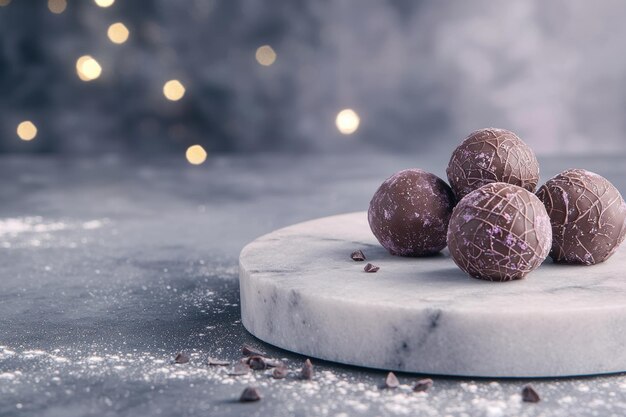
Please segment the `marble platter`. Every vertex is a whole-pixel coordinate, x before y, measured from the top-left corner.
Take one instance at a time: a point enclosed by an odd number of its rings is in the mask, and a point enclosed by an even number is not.
[[[554,265],[549,260],[523,280],[504,283],[493,283],[470,278],[457,268],[445,250],[438,256],[427,258],[402,258],[389,255],[370,233],[365,211],[312,220],[281,229],[261,237],[246,246],[240,254],[240,283],[242,320],[246,329],[261,340],[282,348],[316,358],[348,364],[381,369],[431,374],[484,377],[552,377],[622,372],[626,370],[626,248],[622,248],[605,263],[590,267]],[[361,248],[370,262],[381,267],[377,273],[364,273],[364,262],[351,261],[350,252]]]

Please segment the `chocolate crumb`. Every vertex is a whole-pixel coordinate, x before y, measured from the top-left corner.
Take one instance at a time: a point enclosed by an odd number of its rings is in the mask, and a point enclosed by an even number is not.
[[[421,379],[417,381],[413,389],[414,392],[424,392],[431,388],[433,384],[433,380],[429,378],[424,378],[426,379]]]
[[[272,372],[272,377],[275,379],[282,379],[287,377],[288,373],[288,369],[285,365],[281,365],[279,366],[274,368]]]
[[[250,366],[244,363],[238,363],[230,370],[231,371],[227,374],[233,376],[238,376],[248,374],[250,370]]]
[[[250,386],[245,388],[240,397],[239,401],[242,402],[252,402],[257,401],[261,399],[261,395],[256,387],[255,387]]]
[[[182,352],[181,352],[177,354],[174,360],[174,363],[179,364],[181,364],[188,363],[190,359],[188,355]]]
[[[380,268],[370,263],[367,263],[364,268],[364,271],[369,273],[373,273],[377,272]]]
[[[253,356],[249,358],[248,359],[247,364],[249,365],[251,369],[256,370],[263,370],[267,368],[267,364],[262,356]]]
[[[225,366],[230,365],[230,362],[209,357],[207,361],[208,365],[213,366]]]
[[[314,371],[313,366],[310,360],[311,359],[306,359],[306,360],[301,370],[301,378],[305,380],[311,380],[313,379]]]
[[[385,388],[392,388],[390,389],[396,388],[400,385],[399,381],[395,374],[393,372],[389,372],[386,377],[385,380]]]
[[[245,356],[264,356],[267,354],[266,353],[249,345],[245,344],[242,347],[242,354]]]
[[[364,254],[361,250],[357,250],[353,252],[352,252],[350,257],[351,257],[352,260],[357,261],[362,261],[366,260],[366,258]]]
[[[533,387],[532,385],[528,384],[523,387],[522,392],[522,399],[525,403],[526,402],[536,403],[540,401],[540,397],[539,395]]]

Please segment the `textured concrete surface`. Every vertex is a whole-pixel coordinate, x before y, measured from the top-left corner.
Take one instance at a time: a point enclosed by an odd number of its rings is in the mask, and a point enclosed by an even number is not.
[[[140,161],[107,156],[96,159],[65,160],[48,157],[0,157],[0,416],[152,415],[343,416],[349,415],[552,416],[623,415],[626,411],[626,377],[620,375],[588,378],[530,381],[543,398],[539,404],[522,403],[520,389],[529,380],[453,379],[434,378],[434,387],[425,394],[412,393],[411,386],[421,375],[399,374],[401,385],[397,390],[379,390],[386,373],[314,361],[316,376],[310,383],[297,380],[297,372],[304,358],[262,343],[246,332],[240,321],[237,257],[244,244],[276,228],[317,217],[365,209],[376,187],[394,171],[417,166],[442,176],[448,156],[359,154],[328,156],[284,156],[226,157],[214,156],[203,166],[193,168],[179,159]],[[272,380],[263,370],[242,377],[228,376],[228,368],[206,366],[206,356],[233,361],[239,359],[241,343],[250,343],[285,361],[292,371],[286,380]],[[626,158],[616,157],[542,159],[542,181],[564,168],[583,167],[606,176],[621,190],[626,192]],[[264,398],[259,402],[241,405],[236,400],[247,385],[257,385]],[[190,353],[191,362],[179,365],[170,363],[178,351]]]

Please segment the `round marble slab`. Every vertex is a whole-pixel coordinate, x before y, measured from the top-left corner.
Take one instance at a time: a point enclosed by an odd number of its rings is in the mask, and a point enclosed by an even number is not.
[[[402,258],[389,255],[378,243],[370,232],[365,211],[313,220],[281,229],[256,239],[242,250],[240,257],[240,281],[242,320],[247,330],[262,340],[282,348],[316,358],[359,366],[418,373],[483,377],[549,377],[609,373],[626,371],[626,251],[623,247],[605,263],[593,266],[564,266],[546,262],[523,280],[496,284],[471,278],[457,268],[446,251],[431,258]],[[377,273],[363,272],[364,263],[350,260],[350,252],[361,248],[370,262],[381,267]]]

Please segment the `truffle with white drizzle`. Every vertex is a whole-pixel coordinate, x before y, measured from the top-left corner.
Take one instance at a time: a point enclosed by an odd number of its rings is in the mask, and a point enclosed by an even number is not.
[[[472,191],[490,183],[499,182],[513,184],[534,192],[539,180],[539,165],[534,153],[531,148],[514,133],[505,129],[485,128],[471,133],[453,152],[446,171],[449,183],[456,196],[459,200]]]
[[[463,271],[476,278],[494,281],[509,281],[523,278],[529,273],[540,266],[549,253],[552,234],[549,217],[541,201],[532,193],[521,187],[504,183],[492,183],[475,190],[463,198],[454,209],[449,225],[448,234],[448,247],[453,260]]]
[[[576,264],[591,265],[603,262],[611,256],[623,241],[626,234],[626,204],[619,191],[605,178],[592,172],[581,169],[570,169],[559,174],[546,182],[537,192],[538,197],[544,204],[550,217],[553,234],[552,247],[550,255],[555,262]]]

